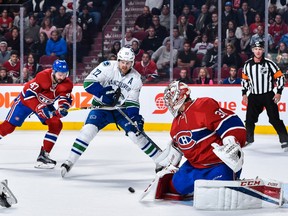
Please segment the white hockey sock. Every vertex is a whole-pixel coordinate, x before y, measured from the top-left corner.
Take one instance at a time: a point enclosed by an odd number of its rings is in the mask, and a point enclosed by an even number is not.
[[[128,132],[128,136],[133,142],[134,143],[138,145],[140,149],[146,153],[149,157],[155,161],[155,160],[159,155],[161,152],[155,145],[148,140],[141,134],[137,136],[136,135],[136,134],[132,132]]]
[[[87,148],[92,139],[95,137],[98,132],[98,128],[95,125],[89,124],[85,125],[84,125],[80,132],[80,133],[74,142],[69,156],[68,159],[70,161],[74,164],[79,158]]]

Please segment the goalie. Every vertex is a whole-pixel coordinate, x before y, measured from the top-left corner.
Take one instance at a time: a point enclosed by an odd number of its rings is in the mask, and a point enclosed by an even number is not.
[[[206,97],[193,100],[190,97],[190,88],[185,84],[178,81],[174,81],[165,89],[164,96],[164,100],[166,105],[171,113],[175,117],[172,124],[170,134],[173,140],[155,161],[166,168],[157,174],[158,180],[155,195],[155,199],[175,199],[179,200],[184,199],[188,195],[194,192],[194,184],[197,179],[213,180],[236,180],[240,175],[243,162],[243,153],[241,149],[246,140],[246,131],[243,123],[237,115],[231,111],[219,107],[218,102],[211,98]],[[179,169],[169,165],[177,166],[181,159],[181,152],[187,160],[183,163]]]

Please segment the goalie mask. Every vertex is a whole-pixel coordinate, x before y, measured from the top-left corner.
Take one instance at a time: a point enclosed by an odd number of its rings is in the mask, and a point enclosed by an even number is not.
[[[187,84],[177,81],[173,81],[173,82],[169,84],[169,86],[165,89],[164,94],[164,98],[165,104],[174,117],[176,117],[181,106],[183,105],[187,98],[190,98],[190,92],[191,92]]]

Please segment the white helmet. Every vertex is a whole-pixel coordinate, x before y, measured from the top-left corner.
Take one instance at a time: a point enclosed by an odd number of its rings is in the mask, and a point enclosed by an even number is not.
[[[175,117],[178,115],[178,111],[182,105],[183,105],[187,98],[190,98],[190,89],[188,85],[182,82],[178,81],[174,81],[169,84],[169,86],[165,89],[164,94],[164,98],[165,104],[174,117]]]
[[[119,51],[117,55],[117,61],[122,60],[132,62],[132,66],[134,65],[135,55],[133,50],[131,49],[133,48],[122,47]]]

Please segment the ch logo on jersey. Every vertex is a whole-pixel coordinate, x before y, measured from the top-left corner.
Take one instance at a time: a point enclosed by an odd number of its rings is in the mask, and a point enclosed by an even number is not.
[[[39,94],[38,95],[38,99],[41,103],[48,104],[53,104],[54,100],[51,99],[44,96],[45,95]]]
[[[168,109],[165,104],[163,97],[164,97],[164,93],[160,93],[156,95],[155,100],[155,104],[157,108],[157,109],[153,111],[153,114],[162,114],[166,113]]]
[[[192,139],[192,132],[190,131],[180,131],[176,136],[176,140],[178,145],[181,150],[187,150],[192,148],[196,143],[196,141]]]

